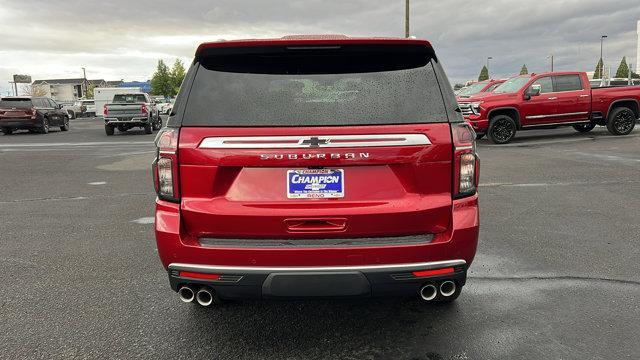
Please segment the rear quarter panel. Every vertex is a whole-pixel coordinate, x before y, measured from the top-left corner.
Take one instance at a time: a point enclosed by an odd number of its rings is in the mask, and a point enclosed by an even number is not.
[[[592,88],[592,112],[601,112],[605,118],[608,116],[611,106],[617,102],[627,100],[633,100],[640,106],[640,86],[628,86],[624,87],[602,88]]]

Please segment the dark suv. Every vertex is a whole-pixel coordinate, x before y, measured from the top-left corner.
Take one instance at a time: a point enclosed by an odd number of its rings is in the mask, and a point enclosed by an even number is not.
[[[168,123],[156,137],[157,153],[153,168],[157,195],[155,225],[158,254],[168,273],[172,289],[178,292],[181,300],[207,306],[221,299],[325,297],[414,296],[427,301],[453,302],[460,293],[476,251],[479,225],[477,185],[478,169],[474,130],[463,120],[447,78],[429,41],[410,39],[373,39],[338,37],[287,37],[280,39],[202,43],[184,81]]]
[[[51,127],[58,127],[63,131],[69,131],[69,116],[62,106],[51,99],[42,97],[4,97],[0,99],[0,128],[4,134],[12,134],[14,130],[28,130],[31,132],[48,133]]]

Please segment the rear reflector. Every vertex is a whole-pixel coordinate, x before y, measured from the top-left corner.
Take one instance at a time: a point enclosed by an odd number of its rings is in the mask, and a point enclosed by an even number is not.
[[[418,271],[412,272],[413,275],[417,277],[425,277],[438,275],[454,273],[454,268],[452,267],[447,267],[449,268],[445,268],[429,270]]]
[[[201,279],[214,280],[219,280],[220,276],[221,275],[215,274],[202,273],[188,272],[182,272],[182,270],[179,274],[180,277],[184,277]]]

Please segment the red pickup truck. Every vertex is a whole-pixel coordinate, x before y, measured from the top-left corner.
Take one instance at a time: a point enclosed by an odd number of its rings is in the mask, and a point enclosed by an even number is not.
[[[166,126],[156,137],[157,152],[153,167],[156,193],[155,231],[159,256],[168,273],[170,284],[182,301],[208,306],[225,299],[325,297],[414,296],[426,301],[451,302],[459,296],[477,247],[479,225],[477,185],[478,169],[474,131],[463,119],[442,66],[429,42],[415,39],[350,38],[345,36],[291,36],[279,39],[223,41],[201,44],[181,88]]]
[[[497,80],[491,79],[488,80],[474,83],[469,85],[462,88],[456,92],[456,97],[458,100],[471,98],[478,94],[489,93],[491,92],[506,80],[499,79]]]
[[[491,93],[479,94],[470,99],[459,99],[460,109],[466,121],[470,123],[480,138],[486,134],[493,143],[502,144],[510,142],[518,130],[536,129],[563,126],[573,126],[578,132],[589,132],[597,125],[606,126],[610,133],[616,135],[627,135],[632,131],[640,114],[640,86],[591,88],[585,72],[551,72],[553,73],[532,74],[513,77],[499,86]]]

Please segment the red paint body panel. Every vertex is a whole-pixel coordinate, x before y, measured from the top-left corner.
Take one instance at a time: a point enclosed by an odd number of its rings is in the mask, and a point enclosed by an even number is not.
[[[179,149],[183,223],[187,234],[196,237],[275,238],[292,235],[285,226],[285,219],[300,217],[329,217],[338,215],[346,218],[346,230],[340,234],[326,234],[327,237],[350,236],[356,237],[375,236],[396,236],[420,233],[439,233],[445,231],[450,221],[451,191],[451,137],[448,123],[418,125],[286,128],[181,128]],[[197,146],[205,137],[220,136],[256,136],[376,134],[418,132],[426,134],[433,144],[428,146],[306,149],[201,149]],[[310,166],[345,169],[345,197],[340,199],[311,199],[293,200],[286,197],[286,170],[306,168]],[[358,154],[364,152],[370,155],[365,159],[325,159],[297,160],[281,159],[261,160],[260,154]],[[255,224],[251,227],[244,227],[236,221]],[[307,234],[295,236],[317,237],[321,233]]]
[[[486,133],[489,126],[489,120],[493,111],[504,109],[511,109],[517,111],[521,127],[534,126],[542,126],[548,124],[568,124],[589,120],[593,113],[599,113],[606,119],[612,106],[615,102],[629,100],[640,104],[640,86],[634,86],[603,88],[591,88],[586,73],[582,72],[552,72],[554,73],[533,74],[528,82],[518,92],[505,94],[493,93],[478,94],[471,99],[459,99],[459,103],[482,101],[480,115],[472,115],[465,116],[465,120],[470,123],[475,130],[480,133]],[[543,77],[560,75],[580,75],[584,90],[575,91],[543,93],[539,96],[535,96],[528,100],[525,99],[524,92],[532,83]]]
[[[156,200],[156,237],[160,259],[166,268],[171,263],[209,264],[236,266],[317,266],[414,263],[455,259],[463,259],[470,265],[475,255],[479,231],[479,217],[477,195],[453,201],[451,209],[451,222],[445,232],[436,235],[430,243],[421,245],[376,247],[346,248],[267,249],[226,248],[222,249],[200,247],[192,237],[185,234],[182,225],[179,205],[160,200]],[[245,226],[250,227],[251,223],[246,223]]]

